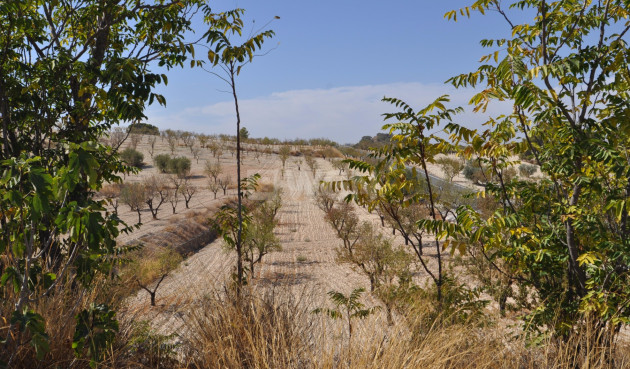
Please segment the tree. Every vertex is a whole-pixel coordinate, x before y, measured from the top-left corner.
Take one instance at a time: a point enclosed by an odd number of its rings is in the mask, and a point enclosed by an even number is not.
[[[145,0],[130,2],[88,1],[11,1],[0,1],[0,121],[0,169],[4,179],[0,181],[0,208],[2,268],[2,306],[15,312],[7,319],[6,340],[0,352],[0,360],[9,367],[21,367],[15,354],[18,347],[32,346],[41,359],[46,352],[49,342],[66,344],[67,340],[45,331],[46,322],[37,311],[57,288],[87,289],[99,275],[107,276],[121,249],[115,241],[121,230],[130,231],[116,216],[102,212],[106,201],[94,197],[104,183],[120,182],[119,175],[132,170],[121,163],[115,147],[103,145],[98,141],[117,125],[143,120],[145,107],[155,101],[164,104],[164,98],[153,91],[156,86],[166,80],[166,76],[151,70],[157,64],[170,68],[181,65],[192,48],[184,39],[185,32],[191,31],[189,17],[202,2],[194,0],[161,3]],[[77,333],[68,345],[74,344],[77,355],[89,354],[89,360],[98,361],[117,330],[114,315],[108,306],[97,304],[91,309],[76,304],[67,306],[77,315]],[[104,318],[99,341],[86,326],[83,317]],[[6,292],[16,286],[18,292]]]
[[[340,176],[345,169],[346,171],[347,164],[342,161],[343,160],[333,160],[332,163],[332,165],[334,168],[339,170],[339,174]]]
[[[372,151],[370,157],[373,163],[353,160],[348,160],[350,168],[366,172],[369,176],[360,176],[344,183],[355,191],[351,196],[358,204],[367,206],[370,211],[378,207],[391,216],[401,231],[406,227],[400,222],[398,210],[413,205],[423,205],[427,207],[429,217],[415,221],[413,228],[417,227],[421,230],[416,233],[417,244],[405,233],[405,242],[411,242],[418,260],[435,285],[438,305],[443,303],[443,287],[446,279],[440,241],[448,238],[454,231],[453,225],[444,220],[452,210],[450,206],[440,207],[437,191],[431,180],[427,168],[427,162],[433,162],[444,140],[437,136],[426,134],[444,121],[451,122],[452,116],[462,109],[448,109],[444,104],[449,100],[443,95],[427,106],[417,111],[403,101],[395,98],[383,98],[401,111],[383,114],[386,120],[393,120],[397,122],[384,125],[383,129],[387,130],[392,138],[392,142]],[[433,270],[428,265],[427,257],[423,251],[422,237],[425,232],[435,235],[434,246],[437,265],[437,270]],[[420,174],[416,168],[421,168]]]
[[[253,277],[255,274],[255,265],[261,263],[264,256],[274,251],[281,251],[281,247],[280,242],[273,232],[278,222],[276,218],[277,213],[281,206],[281,191],[274,191],[272,198],[259,205],[253,210],[250,223],[247,228],[243,238],[244,250],[244,261],[249,263],[249,271]]]
[[[519,174],[524,177],[529,179],[532,175],[536,173],[537,169],[538,168],[534,165],[529,164],[525,163],[523,163],[519,165]]]
[[[482,87],[483,91],[471,98],[476,110],[483,110],[494,100],[511,101],[514,112],[492,119],[499,124],[480,132],[474,132],[455,125],[449,128],[468,148],[460,154],[475,158],[490,166],[496,178],[484,187],[504,205],[488,219],[481,218],[470,209],[462,210],[461,218],[471,222],[467,233],[473,241],[500,251],[501,257],[518,271],[518,277],[535,292],[536,307],[528,317],[532,330],[544,326],[564,337],[589,321],[595,324],[600,344],[606,346],[630,313],[624,306],[630,294],[627,269],[630,264],[628,210],[627,204],[630,193],[627,153],[629,138],[627,129],[629,68],[627,41],[629,6],[627,2],[615,1],[586,2],[582,1],[527,1],[517,7],[537,16],[532,21],[516,25],[498,2],[474,2],[469,10],[485,13],[489,10],[497,11],[508,23],[514,32],[504,39],[482,41],[482,45],[490,48],[501,47],[482,59],[485,64],[475,71],[454,77],[449,81],[456,87]],[[511,164],[509,154],[532,154],[543,175],[539,181],[503,180],[500,170]],[[454,10],[446,15],[452,19],[459,14]],[[499,243],[497,238],[508,234]]]
[[[176,212],[176,208],[179,201],[179,196],[181,192],[181,188],[187,178],[183,178],[176,175],[169,175],[169,179],[172,186],[171,197],[170,195],[169,201],[172,207],[173,214],[177,213]]]
[[[223,195],[225,196],[228,188],[231,184],[232,182],[231,176],[228,175],[223,178],[218,180],[219,185],[223,191]]]
[[[145,202],[148,206],[151,213],[154,219],[158,219],[157,216],[159,209],[164,202],[166,202],[171,195],[170,193],[170,189],[162,178],[154,175],[153,175],[144,179],[144,194]]]
[[[364,304],[359,301],[361,294],[366,290],[363,288],[356,288],[347,296],[337,291],[329,291],[328,294],[330,298],[336,307],[335,309],[323,308],[318,308],[312,311],[316,314],[324,313],[333,319],[344,319],[344,314],[347,321],[348,331],[348,339],[349,345],[351,344],[353,329],[353,319],[357,318],[364,319],[379,309],[378,305],[377,307],[366,308]]]
[[[142,135],[138,134],[130,134],[130,139],[129,148],[134,149],[132,150],[137,150],[137,146],[140,142],[142,138]]]
[[[146,291],[150,296],[150,306],[156,306],[156,294],[159,287],[170,271],[176,268],[182,260],[182,257],[175,251],[170,249],[166,249],[163,251],[159,251],[159,254],[154,259],[150,259],[146,262],[133,268],[133,274],[135,274],[135,280],[139,287]],[[149,286],[157,280],[152,290]]]
[[[167,164],[167,172],[178,176],[182,178],[188,177],[190,174],[191,166],[191,162],[189,158],[183,157],[176,157],[170,159]]]
[[[316,159],[313,156],[309,155],[308,155],[305,157],[305,161],[312,173],[313,177],[315,177],[318,166]]]
[[[201,147],[196,145],[191,148],[191,152],[196,161],[197,165],[199,163],[199,159],[201,155]]]
[[[204,170],[208,177],[213,179],[213,180],[216,184],[218,176],[222,173],[222,167],[219,161],[217,159],[217,161],[213,163],[207,160],[205,166]]]
[[[464,168],[464,164],[462,160],[458,158],[453,158],[446,156],[436,159],[436,163],[439,164],[444,174],[451,183],[456,175],[457,176]]]
[[[145,204],[145,188],[143,184],[139,183],[131,183],[123,186],[121,193],[121,201],[130,207],[130,211],[136,211],[138,215],[138,223],[141,223],[141,212],[144,208]]]
[[[189,205],[190,201],[192,198],[196,193],[198,188],[195,185],[191,184],[187,178],[184,178],[183,182],[181,186],[180,191],[181,192],[183,197],[184,197],[185,203],[186,208],[189,209]]]
[[[168,135],[168,131],[167,134],[167,141],[169,146],[170,152],[171,150],[171,155],[174,155],[178,144],[178,140],[176,136],[172,135]]]
[[[214,13],[206,12],[206,20],[210,27],[204,36],[209,44],[208,59],[213,66],[220,66],[223,75],[210,71],[213,74],[228,84],[231,90],[234,101],[236,117],[236,133],[237,179],[239,186],[237,190],[238,207],[237,212],[239,225],[236,239],[237,263],[237,290],[240,295],[240,284],[243,279],[243,265],[242,232],[243,225],[242,212],[241,167],[241,133],[248,135],[246,128],[241,129],[241,122],[236,85],[236,78],[244,65],[252,62],[255,52],[261,49],[263,43],[274,35],[274,31],[268,30],[256,33],[249,37],[240,45],[234,45],[230,39],[230,35],[241,35],[244,24],[240,16],[245,13],[243,9],[236,9],[222,13]]]
[[[291,153],[291,150],[289,146],[287,145],[282,145],[279,150],[279,156],[282,162],[283,169],[285,166],[286,160],[288,159]]]
[[[161,154],[154,157],[153,160],[155,165],[161,173],[165,173],[167,172],[168,164],[171,159],[170,155],[166,154]]]
[[[158,135],[150,135],[148,139],[149,147],[149,153],[151,157],[152,158],[153,158],[155,149],[155,144],[157,140]]]
[[[201,148],[206,148],[209,138],[209,136],[204,134],[198,134],[197,137],[197,139]]]
[[[213,180],[209,180],[208,188],[214,195],[214,199],[216,199],[218,191],[219,191],[220,187],[219,183],[218,182]]]
[[[111,132],[109,132],[108,138],[108,142],[111,147],[114,148],[118,149],[124,142],[127,138],[129,133],[125,133],[123,129],[119,127],[115,127]]]
[[[119,198],[121,194],[121,190],[122,186],[118,183],[114,183],[112,184],[108,184],[103,186],[99,192],[104,198],[108,199],[109,203],[114,209],[114,214],[117,214],[117,210],[119,205]]]
[[[249,138],[249,134],[248,130],[244,127],[242,127],[239,131],[239,136],[244,140],[250,139]]]
[[[127,148],[120,153],[120,157],[123,162],[128,165],[134,167],[139,168],[143,165],[143,161],[144,157],[143,154],[131,148]]]

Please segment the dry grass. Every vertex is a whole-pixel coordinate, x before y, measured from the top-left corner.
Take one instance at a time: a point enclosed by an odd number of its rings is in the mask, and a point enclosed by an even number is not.
[[[337,329],[343,325],[319,315],[309,314],[308,303],[284,290],[273,290],[261,296],[248,293],[239,300],[231,294],[218,293],[204,300],[203,304],[187,316],[190,337],[185,343],[186,368],[372,368],[376,369],[423,368],[482,368],[486,369],[513,368],[524,369],[547,368],[624,368],[630,365],[628,346],[618,347],[614,353],[593,345],[584,345],[586,335],[583,331],[563,342],[544,340],[539,346],[528,347],[524,338],[514,336],[514,331],[506,328],[461,324],[446,326],[435,325],[420,334],[409,329],[409,325],[401,323],[392,328],[386,328],[377,321],[366,322],[360,335],[349,344],[346,335]],[[419,316],[414,319],[425,319]]]

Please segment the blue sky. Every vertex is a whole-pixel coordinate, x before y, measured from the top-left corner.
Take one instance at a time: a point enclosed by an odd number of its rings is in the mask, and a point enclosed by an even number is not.
[[[363,135],[376,135],[383,123],[380,114],[393,110],[380,100],[384,95],[402,98],[414,106],[421,107],[443,93],[452,95],[454,106],[465,106],[472,92],[455,90],[444,83],[450,76],[474,70],[485,51],[479,45],[479,39],[510,35],[508,26],[497,14],[479,15],[453,22],[443,19],[444,12],[467,5],[466,1],[393,0],[389,1],[353,0],[323,1],[279,0],[225,0],[211,2],[213,10],[220,11],[238,7],[246,9],[245,20],[258,28],[277,15],[281,18],[268,25],[277,34],[267,45],[272,51],[244,67],[237,81],[243,123],[253,137],[302,138],[327,137],[342,143],[358,141]],[[167,99],[167,107],[150,106],[147,113],[149,122],[163,129],[171,128],[207,133],[235,133],[235,123],[233,103],[224,82],[200,69],[185,68],[168,71],[169,85],[158,89]],[[466,113],[459,118],[467,125],[477,128],[484,117]],[[499,106],[490,109],[491,114],[507,108]],[[203,32],[203,23],[197,22],[196,28]]]

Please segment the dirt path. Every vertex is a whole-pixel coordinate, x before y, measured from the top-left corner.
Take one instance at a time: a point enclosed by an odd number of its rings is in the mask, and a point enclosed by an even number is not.
[[[264,161],[256,171],[262,176],[261,182],[271,182],[283,189],[283,205],[278,215],[279,223],[276,233],[282,243],[282,251],[269,254],[257,269],[253,284],[258,288],[288,288],[296,294],[308,291],[309,303],[320,306],[328,304],[326,292],[334,289],[348,294],[353,288],[369,286],[368,279],[355,272],[348,266],[335,263],[335,248],[341,243],[334,235],[332,228],[324,221],[324,215],[314,202],[313,188],[318,181],[334,179],[337,173],[328,162],[318,158],[319,169],[316,180],[308,170],[299,171],[292,161],[287,162],[284,179],[281,174],[281,164],[278,158],[273,157]],[[149,308],[149,295],[141,290],[129,303],[130,309],[141,312],[143,318],[152,320],[155,327],[160,327],[166,333],[181,331],[183,323],[180,318],[183,311],[196,303],[205,295],[220,291],[226,283],[235,262],[235,256],[222,248],[222,239],[217,239],[187,259],[163,281],[157,294],[157,308]],[[251,168],[246,175],[254,174]]]

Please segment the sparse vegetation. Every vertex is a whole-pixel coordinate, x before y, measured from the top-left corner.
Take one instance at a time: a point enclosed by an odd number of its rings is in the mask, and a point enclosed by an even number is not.
[[[606,369],[630,367],[630,341],[625,333],[630,319],[630,234],[628,148],[628,36],[630,10],[626,2],[529,1],[508,6],[496,1],[476,1],[471,7],[445,14],[447,19],[466,17],[472,12],[499,14],[512,31],[505,39],[481,41],[491,50],[477,70],[450,78],[451,85],[474,89],[471,112],[489,115],[485,126],[474,129],[458,122],[462,108],[451,107],[446,95],[417,110],[398,98],[383,98],[395,112],[386,113],[384,131],[350,148],[328,139],[252,138],[241,121],[235,78],[274,34],[245,24],[241,9],[214,14],[201,0],[158,1],[138,0],[131,3],[4,1],[0,10],[0,166],[0,368],[244,368],[579,368]],[[178,130],[165,131],[144,122],[147,105],[166,102],[154,89],[167,81],[166,71],[187,62],[227,81],[234,99],[237,135],[207,135]],[[185,37],[197,28],[196,13],[210,29],[192,45]],[[497,118],[487,106],[495,101],[513,106]],[[193,50],[205,41],[202,59],[195,58]],[[142,168],[144,155],[150,155],[155,167]],[[173,214],[158,214],[163,204],[170,203]],[[299,173],[304,162],[312,175]],[[149,212],[156,221],[141,221]],[[293,154],[296,166],[285,165]],[[230,253],[219,253],[218,242]]]

